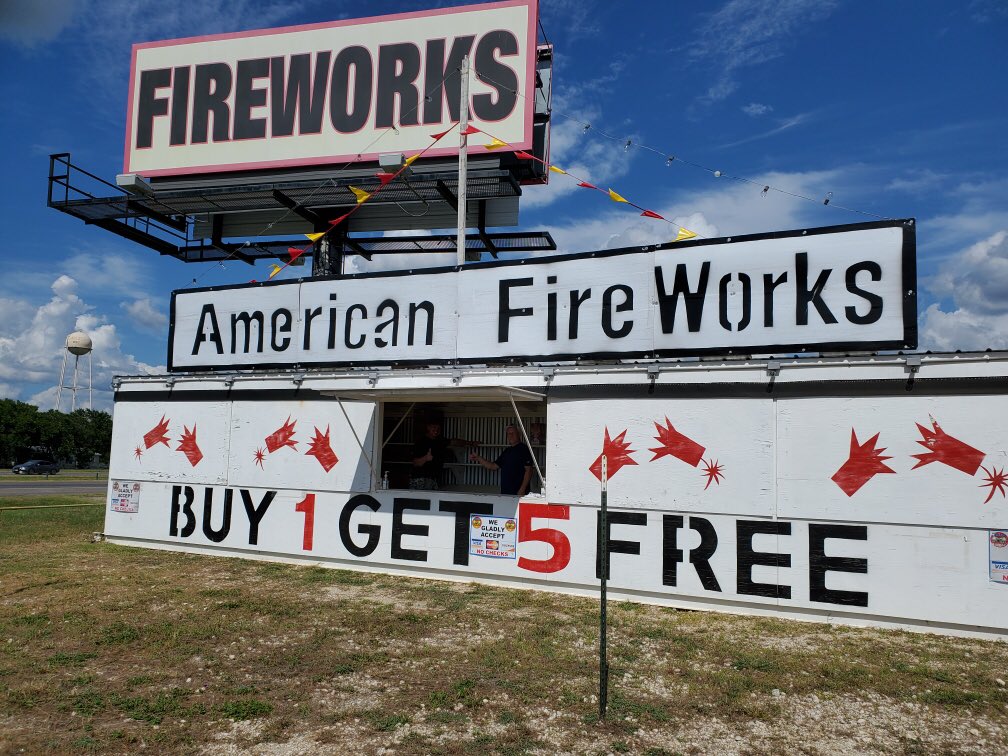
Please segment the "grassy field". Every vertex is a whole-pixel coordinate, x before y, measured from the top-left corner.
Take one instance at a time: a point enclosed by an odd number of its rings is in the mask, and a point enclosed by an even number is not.
[[[537,593],[136,549],[90,542],[102,525],[102,507],[0,512],[0,752],[49,752],[350,753],[624,753],[1003,753],[1008,719],[1008,644],[681,611],[621,603],[611,606],[610,645],[612,676],[609,718],[597,721],[597,609],[595,601]],[[0,499],[0,506],[41,504],[37,499]]]

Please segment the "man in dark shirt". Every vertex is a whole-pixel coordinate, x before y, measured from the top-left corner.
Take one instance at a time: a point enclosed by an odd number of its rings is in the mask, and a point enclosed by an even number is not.
[[[464,439],[446,438],[441,435],[441,422],[435,418],[427,421],[425,434],[413,447],[410,489],[435,490],[439,487],[445,462],[455,461],[454,454],[449,450],[449,446],[467,446],[472,444]]]
[[[512,424],[506,427],[506,436],[508,445],[495,461],[491,462],[474,452],[470,453],[469,459],[478,463],[488,470],[501,472],[500,484],[501,494],[523,496],[528,492],[532,474],[533,461],[531,452],[526,444],[521,442],[518,429]]]

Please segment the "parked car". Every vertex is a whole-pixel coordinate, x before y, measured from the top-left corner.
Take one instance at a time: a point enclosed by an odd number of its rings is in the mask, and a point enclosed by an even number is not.
[[[46,460],[30,460],[23,463],[16,465],[12,468],[12,472],[16,474],[54,474],[59,472],[59,468],[54,462]]]

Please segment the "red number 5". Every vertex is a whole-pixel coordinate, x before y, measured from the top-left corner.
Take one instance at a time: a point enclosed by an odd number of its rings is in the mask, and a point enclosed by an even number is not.
[[[520,557],[517,563],[519,568],[542,573],[551,573],[560,571],[569,564],[571,553],[571,545],[565,533],[552,528],[532,528],[532,519],[541,518],[569,520],[569,507],[565,505],[535,504],[521,503],[519,507],[518,542],[538,541],[550,544],[554,550],[550,559],[536,560]]]

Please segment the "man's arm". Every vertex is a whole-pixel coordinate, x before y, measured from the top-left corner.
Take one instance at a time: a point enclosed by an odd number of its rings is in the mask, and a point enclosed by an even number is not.
[[[469,457],[470,461],[478,462],[482,466],[488,470],[493,471],[499,470],[499,466],[495,463],[487,460],[475,452],[470,452]]]

